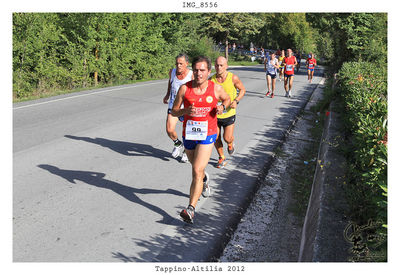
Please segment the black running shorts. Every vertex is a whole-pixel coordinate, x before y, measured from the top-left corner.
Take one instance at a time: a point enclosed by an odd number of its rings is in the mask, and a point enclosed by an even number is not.
[[[218,120],[218,127],[225,127],[231,125],[235,123],[235,120],[236,116],[234,115],[232,116],[227,118],[219,119]]]

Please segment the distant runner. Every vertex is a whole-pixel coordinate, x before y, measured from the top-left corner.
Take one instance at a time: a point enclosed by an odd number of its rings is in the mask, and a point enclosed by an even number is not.
[[[182,142],[178,138],[175,128],[179,118],[171,116],[171,110],[178,90],[181,85],[193,79],[192,71],[188,68],[189,62],[188,56],[185,54],[179,54],[175,59],[176,61],[175,68],[169,71],[168,91],[163,100],[164,104],[168,104],[168,110],[166,124],[166,131],[168,135],[174,143],[174,147],[172,153],[172,157],[175,158],[182,156],[181,159],[182,162],[188,162],[186,154],[184,151],[184,147]]]
[[[204,171],[207,165],[211,156],[213,145],[217,137],[218,128],[217,123],[217,114],[221,114],[231,103],[228,95],[221,86],[216,84],[208,79],[211,69],[211,62],[208,57],[200,56],[194,59],[192,65],[194,80],[182,85],[179,90],[172,108],[171,114],[175,117],[184,115],[183,132],[183,141],[187,156],[192,166],[192,180],[190,188],[190,197],[188,207],[182,210],[180,214],[184,221],[189,223],[193,223],[196,205],[201,195],[206,197],[210,196],[209,175]],[[221,105],[217,106],[218,101],[222,101]],[[180,109],[182,104],[184,104],[184,108]]]
[[[211,81],[222,86],[227,94],[230,96],[231,103],[222,114],[217,115],[218,121],[218,137],[215,143],[215,147],[217,150],[219,157],[217,168],[223,168],[226,164],[226,158],[224,154],[222,138],[222,127],[223,129],[223,137],[228,146],[228,151],[229,155],[233,155],[235,150],[234,145],[234,129],[236,117],[236,109],[239,102],[244,96],[246,91],[239,77],[232,73],[227,71],[228,66],[226,58],[221,56],[216,59],[215,63],[215,67],[216,73],[211,77]],[[239,94],[237,94],[237,89],[239,90]]]
[[[283,63],[285,67],[284,72],[284,86],[286,93],[285,97],[292,97],[292,92],[291,94],[293,84],[294,76],[294,69],[297,64],[296,58],[291,54],[293,54],[291,49],[288,49],[287,52],[288,56],[284,58],[284,59]]]
[[[272,99],[274,96],[275,86],[277,74],[277,70],[280,68],[278,59],[276,57],[275,53],[271,53],[270,55],[265,58],[264,65],[264,71],[266,72],[267,86],[267,91],[266,96],[272,95],[271,96]]]
[[[298,72],[300,68],[301,60],[301,53],[298,51],[297,50],[296,56],[297,64],[296,68],[296,72]]]
[[[314,59],[314,54],[310,53],[307,60],[306,61],[306,65],[308,72],[308,79],[311,84],[313,76],[314,75],[314,71],[317,65],[317,62],[315,58]]]
[[[280,65],[279,72],[279,80],[282,81],[282,78],[284,70],[284,66],[283,62],[285,58],[285,51],[282,49],[280,53],[280,56],[278,57],[279,65]]]

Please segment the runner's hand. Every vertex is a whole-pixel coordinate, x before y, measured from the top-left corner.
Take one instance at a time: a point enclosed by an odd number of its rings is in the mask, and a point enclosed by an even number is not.
[[[187,108],[188,112],[189,115],[192,116],[195,114],[195,110],[194,103],[191,104],[193,105],[191,105]]]
[[[163,103],[166,104],[168,104],[169,95],[166,95],[163,99]]]
[[[222,105],[219,105],[215,108],[217,108],[217,114],[219,115],[223,114],[224,108]]]
[[[230,108],[235,109],[236,109],[237,105],[237,104],[236,100],[233,100],[230,105]]]

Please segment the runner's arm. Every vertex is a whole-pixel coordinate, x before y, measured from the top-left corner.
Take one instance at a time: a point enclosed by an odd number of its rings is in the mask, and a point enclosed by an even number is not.
[[[235,87],[235,88],[239,90],[239,93],[237,97],[231,102],[230,107],[234,109],[237,107],[238,102],[242,99],[246,92],[245,88],[239,77],[235,75],[233,75],[232,80]]]
[[[163,99],[163,103],[166,104],[168,104],[168,100],[170,96],[171,86],[171,74],[172,70],[169,71],[169,75],[168,86],[167,93]]]
[[[186,114],[190,114],[191,112],[192,106],[191,106],[188,108],[182,108],[181,110],[182,103],[183,105],[183,100],[187,87],[186,85],[181,85],[175,98],[175,99],[171,112],[172,116],[178,117]]]
[[[217,114],[222,114],[224,110],[230,106],[231,102],[229,95],[226,93],[222,86],[216,84],[214,89],[215,95],[215,96],[217,99],[217,100],[222,102],[222,105],[218,105],[217,108]],[[225,109],[224,107],[225,105]]]
[[[280,68],[279,64],[279,60],[278,59],[274,59],[276,60],[274,66],[277,70],[278,69]]]

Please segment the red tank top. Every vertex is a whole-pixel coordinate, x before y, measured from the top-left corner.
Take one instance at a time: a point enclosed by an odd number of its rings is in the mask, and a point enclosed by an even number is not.
[[[308,58],[307,60],[308,64],[308,68],[310,69],[314,69],[316,61],[314,58]]]
[[[188,120],[197,121],[208,121],[208,131],[207,136],[217,134],[217,117],[216,108],[218,101],[215,96],[214,87],[214,83],[208,79],[208,86],[206,92],[202,95],[196,95],[192,86],[193,85],[193,81],[186,83],[187,88],[183,99],[184,103],[184,108],[187,108],[194,103],[195,110],[196,112],[194,116],[186,115],[184,116],[183,131],[183,136],[185,137],[186,126]]]
[[[294,73],[295,56],[289,56],[291,57],[286,57],[284,60],[285,65],[286,63],[285,70],[285,74],[289,75],[293,75]]]

